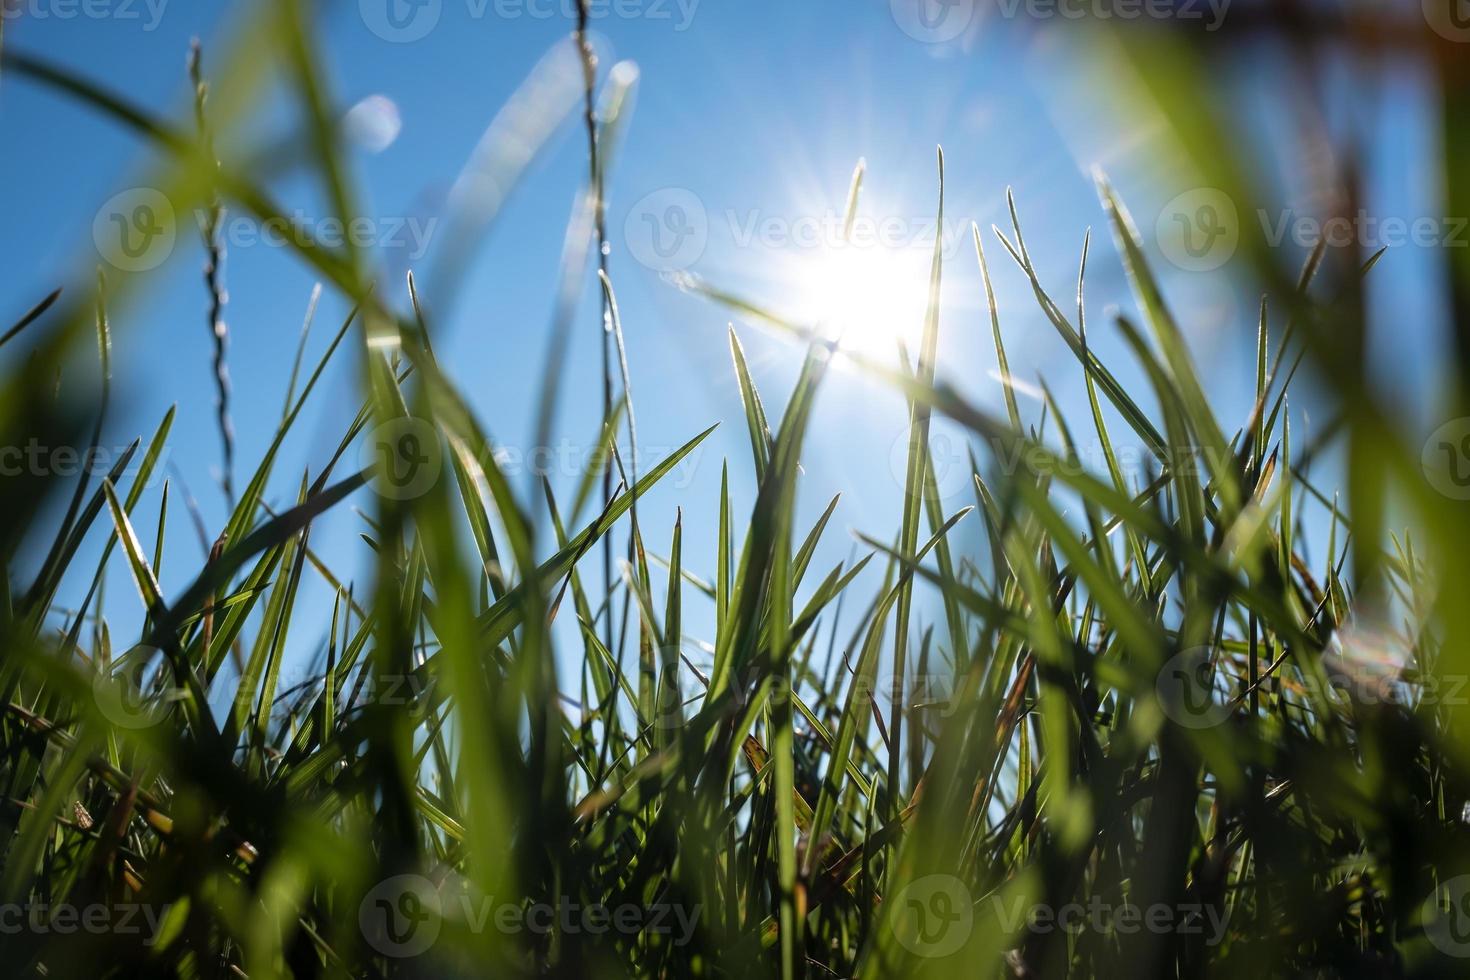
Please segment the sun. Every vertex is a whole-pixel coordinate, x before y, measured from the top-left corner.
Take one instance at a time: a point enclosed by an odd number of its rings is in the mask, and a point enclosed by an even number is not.
[[[802,323],[813,325],[843,348],[889,364],[902,342],[914,358],[921,333],[927,295],[930,258],[924,249],[842,244],[795,258],[791,274],[793,311]]]

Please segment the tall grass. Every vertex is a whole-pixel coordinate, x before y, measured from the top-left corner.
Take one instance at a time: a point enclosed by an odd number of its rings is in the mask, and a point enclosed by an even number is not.
[[[725,465],[753,473],[758,492],[747,514],[721,489],[718,527],[656,526],[635,505],[710,433],[696,424],[680,451],[641,473],[613,278],[602,264],[607,382],[598,469],[572,500],[510,484],[488,435],[430,344],[433,295],[389,310],[358,255],[297,242],[300,258],[356,305],[316,363],[301,363],[268,453],[246,466],[215,549],[180,596],[163,595],[157,569],[166,534],[180,534],[177,499],[142,506],[170,439],[172,412],[102,479],[6,478],[0,485],[6,565],[0,703],[0,939],[7,975],[216,977],[606,975],[1356,976],[1452,974],[1466,956],[1466,789],[1459,689],[1466,518],[1424,485],[1415,455],[1328,332],[1363,318],[1359,273],[1316,284],[1320,249],[1295,282],[1280,276],[1255,328],[1256,391],[1247,417],[1219,419],[1125,206],[1101,178],[1098,189],[1141,314],[1087,325],[1085,245],[1072,302],[1049,295],[1028,253],[1016,204],[989,249],[1014,267],[989,268],[980,230],[973,240],[984,277],[1019,274],[1070,351],[1091,412],[1068,420],[1052,400],[1029,422],[1007,389],[1005,417],[986,412],[941,378],[938,242],[920,348],[890,363],[845,350],[819,331],[691,277],[681,285],[788,339],[803,365],[785,404],[760,397],[734,331],[729,341],[751,452]],[[808,528],[794,518],[815,401],[836,358],[907,398],[910,428],[902,511],[848,563],[811,567],[834,510]],[[0,444],[95,445],[108,405],[110,309],[132,298],[138,277],[111,275],[93,291],[51,293],[3,335],[32,339],[31,356],[2,365]],[[264,187],[213,158],[201,76],[196,129],[164,118],[8,45],[4,75],[63,89],[158,145],[171,194],[267,216],[279,210]],[[355,213],[309,21],[283,1],[242,34],[227,81],[248,102],[250,53],[270,45],[295,66],[293,93],[315,127],[311,162],[340,215]],[[302,475],[278,472],[277,454],[331,360],[353,343],[364,350],[359,407],[333,454]],[[1291,432],[1287,397],[1302,362],[1318,368],[1339,421],[1326,429],[1348,447],[1349,508],[1338,509],[1310,465],[1323,448]],[[370,578],[353,582],[312,549],[313,522],[352,498],[372,501],[363,530],[376,558]],[[328,581],[335,597],[310,684],[284,684],[304,578]],[[971,504],[951,511],[940,497],[928,433],[936,416],[971,433]],[[101,586],[105,567],[125,568],[147,615],[140,635],[113,635]],[[1087,341],[1098,328],[1118,331],[1150,386],[1130,392]],[[588,57],[589,206],[600,228],[602,166],[590,47]],[[55,370],[95,340],[101,381],[50,387]],[[558,670],[552,623],[577,627],[576,672]],[[1404,497],[1418,535],[1387,531],[1386,485]],[[682,543],[695,533],[716,539],[716,567],[688,567]],[[1330,539],[1308,552],[1302,508],[1326,504]],[[35,573],[18,572],[39,515],[54,513]],[[1363,647],[1375,635],[1398,655],[1381,673],[1365,675]],[[402,465],[431,459],[439,474],[406,493]],[[1142,481],[1119,461],[1122,441],[1147,447]],[[713,609],[713,634],[687,637],[693,604]],[[1003,373],[1006,326],[991,299],[988,317]],[[1102,467],[1080,465],[1079,440],[1102,446]],[[696,642],[713,652],[708,671],[683,656]],[[980,527],[971,547],[950,533],[961,520]],[[90,541],[106,541],[96,565],[79,558]],[[356,470],[361,443],[384,465]]]

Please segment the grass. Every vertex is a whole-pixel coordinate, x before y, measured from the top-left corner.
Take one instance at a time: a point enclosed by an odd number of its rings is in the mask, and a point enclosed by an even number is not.
[[[275,441],[244,479],[212,554],[175,598],[157,585],[164,536],[180,533],[177,499],[145,497],[169,442],[172,411],[102,480],[8,478],[2,485],[6,565],[0,703],[0,945],[12,976],[314,977],[570,975],[1434,976],[1462,969],[1467,861],[1462,679],[1465,516],[1425,486],[1408,443],[1335,338],[1362,322],[1361,268],[1319,283],[1320,249],[1295,282],[1261,259],[1275,293],[1259,312],[1253,411],[1219,419],[1125,206],[1104,180],[1098,188],[1141,313],[1114,319],[1150,389],[1130,392],[1087,343],[1084,245],[1073,312],[1044,290],[1014,204],[996,241],[1072,353],[1092,411],[1067,420],[1052,401],[1028,423],[1009,388],[1000,418],[939,378],[941,243],[937,243],[921,347],[889,363],[838,349],[818,332],[691,277],[682,285],[789,339],[804,365],[785,403],[761,399],[733,330],[729,341],[749,438],[756,499],[746,515],[722,491],[717,528],[655,526],[636,504],[712,431],[696,425],[678,454],[636,473],[636,418],[613,280],[602,262],[606,386],[599,466],[571,500],[510,484],[481,423],[436,358],[416,283],[406,312],[380,302],[359,255],[297,241],[300,258],[356,305],[316,364],[298,362]],[[811,567],[834,509],[809,528],[794,521],[814,402],[837,357],[908,399],[910,434],[902,512],[847,563]],[[141,278],[111,275],[93,291],[52,292],[0,338],[27,337],[32,354],[2,364],[0,444],[95,445],[108,409],[112,309],[134,296]],[[267,190],[213,157],[208,90],[196,74],[196,119],[177,124],[7,45],[2,74],[64,90],[155,143],[166,163],[158,183],[183,199],[278,214]],[[312,126],[311,161],[338,214],[356,213],[310,24],[292,3],[274,3],[245,31],[223,70],[235,113],[253,97],[250,54],[269,44],[293,65],[293,94]],[[360,408],[333,455],[305,474],[278,473],[276,455],[329,362],[351,343],[365,350]],[[311,548],[313,522],[377,481],[363,529],[376,561],[366,582],[338,574]],[[970,432],[973,502],[952,511],[941,502],[927,433],[941,415]],[[600,245],[605,136],[619,121],[593,101],[597,71],[586,43],[590,237]],[[1287,393],[1306,362],[1339,417],[1310,445],[1291,432]],[[104,569],[124,567],[147,615],[140,635],[112,635]],[[320,644],[291,632],[308,575],[332,585],[331,628]],[[405,445],[433,453],[442,475],[414,494],[393,492]],[[1347,510],[1311,468],[1330,437],[1346,447]],[[101,379],[50,389],[54,369],[95,341]],[[1361,654],[1373,612],[1401,661],[1370,677]],[[231,453],[219,294],[210,263],[222,445]],[[53,512],[36,573],[21,577],[31,520]],[[687,567],[682,543],[695,533],[716,538],[716,568]],[[552,622],[580,636],[576,673],[558,671]],[[287,649],[312,647],[313,683],[284,685]],[[1308,551],[1304,510],[1330,507],[1326,551]],[[1118,458],[1121,442],[1148,447],[1145,479],[1136,482]],[[686,636],[694,603],[713,609],[712,635]],[[549,432],[560,365],[551,362],[539,428]],[[385,470],[354,469],[361,441],[384,451]],[[1400,498],[1416,533],[1388,530],[1389,497]],[[1077,463],[1081,438],[1104,447],[1096,472]],[[1006,330],[991,298],[989,316],[1002,373]],[[713,652],[707,672],[683,656],[696,643]],[[106,541],[99,563],[83,565],[83,541]],[[988,292],[992,270],[977,228],[973,240]]]

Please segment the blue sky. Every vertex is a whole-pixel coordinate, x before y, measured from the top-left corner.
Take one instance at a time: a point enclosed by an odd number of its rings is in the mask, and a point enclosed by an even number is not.
[[[989,226],[1006,226],[1005,188],[1014,188],[1030,250],[1052,294],[1069,306],[1084,230],[1094,229],[1087,306],[1094,342],[1126,383],[1140,381],[1109,326],[1109,307],[1133,308],[1089,172],[1106,167],[1148,237],[1165,205],[1198,186],[1146,119],[1127,112],[1094,44],[1068,25],[977,14],[956,39],[927,43],[889,0],[813,0],[800,4],[719,0],[608,0],[595,24],[604,73],[624,60],[638,65],[637,103],[608,181],[609,262],[623,312],[641,446],[655,454],[720,421],[698,458],[642,507],[644,534],[662,552],[678,505],[684,509],[687,566],[711,576],[720,461],[728,457],[737,510],[754,500],[748,445],[726,339],[727,312],[672,287],[648,255],[654,229],[701,238],[677,263],[715,283],[801,315],[825,308],[813,281],[855,289],[843,309],[900,319],[913,337],[922,316],[936,195],[935,145],[943,144],[948,168],[941,372],[987,408],[1002,409],[969,224],[982,228],[1015,375],[1027,382],[1040,372],[1073,413],[1082,405],[1079,373]],[[380,95],[402,126],[386,148],[359,147],[352,155],[356,184],[379,237],[395,239],[377,252],[388,294],[401,299],[403,269],[432,267],[443,223],[431,223],[488,124],[551,50],[568,42],[570,0],[444,0],[396,8],[413,39],[397,39],[380,2],[325,4],[318,23],[339,109]],[[529,166],[469,266],[462,294],[434,331],[437,349],[495,439],[514,453],[529,443],[566,229],[586,167],[584,135],[572,114]],[[133,134],[27,79],[0,73],[0,321],[9,322],[57,284],[76,282],[100,260],[90,231],[104,201],[146,179],[155,157]],[[107,437],[116,446],[151,430],[170,403],[180,408],[170,453],[215,534],[224,515],[198,236],[186,225],[168,261],[149,274],[148,296],[114,318],[118,404]],[[89,17],[65,0],[25,0],[21,17],[6,22],[4,45],[48,57],[156,112],[186,121],[185,53],[191,36],[204,39],[206,67],[219,64],[243,8],[208,0],[94,0]],[[847,555],[851,528],[886,538],[899,521],[902,469],[893,448],[906,432],[902,400],[848,369],[835,372],[821,396],[800,504],[809,522],[838,490],[845,495],[821,558],[823,568]],[[229,250],[226,272],[239,461],[258,459],[275,427],[313,276],[289,251],[241,237]],[[1367,205],[1374,214],[1409,219],[1441,213],[1428,85],[1412,64],[1387,61],[1370,77],[1347,75],[1331,100],[1335,125],[1371,134]],[[1413,416],[1428,411],[1445,324],[1434,249],[1409,244],[1393,249],[1370,285],[1379,375]],[[1227,266],[1211,274],[1179,268],[1152,249],[1228,429],[1248,412],[1255,295]],[[1294,124],[1277,97],[1287,59],[1267,47],[1219,78],[1281,195],[1270,214],[1310,215],[1315,201],[1279,136]],[[271,500],[288,503],[303,467],[321,465],[357,407],[353,362],[336,362],[286,448]],[[600,413],[600,355],[595,286],[589,278],[570,347],[555,442],[584,455]],[[891,246],[847,276],[829,277],[830,228],[859,157],[867,166],[862,212]],[[778,409],[800,364],[791,343],[739,325],[768,409]],[[313,545],[343,566],[367,567],[360,520],[345,509],[315,527]],[[166,594],[182,590],[201,555],[182,511],[174,511],[162,578]],[[279,200],[317,222],[327,209],[319,187],[290,171],[268,178]],[[246,128],[253,139],[287,140],[296,122],[278,87]],[[346,308],[329,290],[319,309],[308,357],[318,354]],[[136,624],[119,562],[108,614]],[[956,465],[945,484],[952,508],[970,502]],[[309,603],[302,617],[323,622],[330,608]]]

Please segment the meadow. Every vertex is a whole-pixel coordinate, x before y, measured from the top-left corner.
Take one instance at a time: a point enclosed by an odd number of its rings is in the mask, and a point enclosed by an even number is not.
[[[1417,977],[1463,975],[1470,957],[1469,522],[1463,350],[1438,434],[1412,433],[1369,379],[1366,288],[1385,250],[1347,257],[1321,242],[1294,268],[1275,250],[1242,248],[1263,296],[1236,333],[1256,365],[1247,414],[1218,415],[1179,308],[1157,279],[1149,232],[1100,171],[1095,182],[1109,225],[1084,236],[1065,296],[1027,250],[1025,211],[1010,198],[1005,226],[935,243],[919,344],[878,351],[845,343],[840,324],[798,322],[763,299],[689,273],[668,280],[730,318],[728,376],[739,388],[748,454],[727,459],[713,526],[651,520],[638,501],[669,478],[722,420],[689,418],[686,441],[650,464],[638,445],[638,413],[605,216],[604,177],[619,136],[622,80],[594,55],[585,1],[573,34],[582,74],[576,123],[588,163],[564,274],[600,285],[598,310],[567,304],[551,329],[597,335],[604,363],[595,462],[571,493],[502,472],[503,450],[436,349],[435,296],[409,272],[407,303],[395,304],[363,249],[288,234],[284,246],[353,310],[302,339],[279,391],[229,390],[219,227],[228,211],[286,224],[273,189],[215,151],[269,52],[284,63],[307,130],[303,160],[345,224],[356,214],[308,4],[268,2],[227,51],[195,48],[188,62],[189,113],[135,103],[119,79],[79,75],[0,36],[0,82],[62,93],[153,146],[157,186],[209,249],[200,287],[215,334],[220,439],[231,511],[206,529],[165,474],[174,413],[113,456],[97,456],[111,400],[115,311],[147,307],[148,276],[111,262],[69,283],[5,283],[27,309],[0,333],[0,447],[68,447],[95,466],[11,465],[0,480],[0,643],[0,948],[6,976],[223,978],[564,976]],[[834,499],[814,524],[797,520],[806,457],[830,435],[810,423],[825,382],[839,368],[903,397],[909,414],[901,507],[879,534],[858,528],[850,559],[825,567],[813,558],[840,529]],[[1023,283],[1073,359],[1039,380],[1039,403],[1009,378],[1006,319],[990,294],[981,325],[998,365],[1004,410],[992,411],[948,378],[940,286],[958,261]],[[1239,200],[1254,199],[1225,134],[1204,124],[1186,47],[1155,38],[1129,52],[1156,110]],[[284,471],[277,454],[337,358],[359,363],[351,423],[305,472]],[[374,561],[365,576],[313,548],[314,524],[353,506]],[[802,366],[790,391],[757,390],[742,337],[778,336]],[[1131,309],[1099,311],[1087,303],[1089,253],[1119,255],[1135,298]],[[940,495],[930,430],[940,418],[967,432],[963,498]],[[164,541],[195,524],[209,550],[177,594],[159,585]],[[518,367],[537,377],[538,446],[552,442],[563,376],[556,356]],[[272,421],[269,451],[247,459],[233,445],[228,408]],[[1088,338],[1121,337],[1147,387],[1125,385]],[[326,635],[301,635],[306,580],[330,587]],[[1293,429],[1290,397],[1306,382],[1324,417],[1307,437]],[[845,192],[844,229],[859,221],[867,175],[859,163]],[[949,170],[942,149],[930,177],[941,240]],[[1083,390],[1089,411],[1067,417],[1052,386]],[[734,505],[727,475],[740,472],[757,488],[749,507]],[[142,630],[113,630],[122,602],[143,610]],[[684,561],[694,537],[715,544],[712,565]],[[137,209],[119,223],[122,240],[148,229]]]

